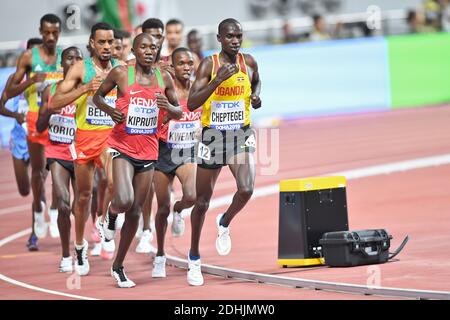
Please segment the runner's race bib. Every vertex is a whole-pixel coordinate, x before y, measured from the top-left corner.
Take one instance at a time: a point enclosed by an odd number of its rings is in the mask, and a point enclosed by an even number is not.
[[[106,113],[96,107],[92,100],[92,95],[89,95],[87,99],[86,119],[87,123],[92,125],[105,126],[114,126],[114,122],[110,116]],[[118,90],[114,89],[108,93],[105,97],[106,103],[111,107],[115,108],[115,103],[117,95],[117,91]]]
[[[42,96],[43,92],[47,86],[57,82],[63,79],[63,73],[59,72],[46,72],[46,76],[45,81],[36,83],[36,91],[37,103],[40,108],[42,105]]]
[[[126,132],[129,134],[154,134],[157,132],[159,108],[157,106],[156,98],[155,100],[138,97],[131,97],[130,102],[128,108],[128,113],[126,123]]]
[[[183,122],[171,120],[169,123],[167,143],[169,148],[176,149],[191,148],[197,143],[197,139],[196,134],[200,127],[201,126],[200,121],[189,121]]]
[[[239,100],[235,101],[211,101],[211,108],[210,127],[219,130],[236,130],[244,126],[245,118],[245,105],[244,100]]]

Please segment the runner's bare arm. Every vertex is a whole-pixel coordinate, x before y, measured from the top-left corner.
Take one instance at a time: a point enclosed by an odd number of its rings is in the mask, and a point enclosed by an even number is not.
[[[118,66],[111,70],[111,71],[95,93],[93,97],[93,101],[96,106],[101,110],[108,114],[114,122],[119,123],[123,122],[126,118],[122,112],[115,108],[110,107],[106,102],[105,98],[107,94],[117,86],[118,88],[118,94],[123,95],[123,83],[126,75],[127,69],[125,66]]]
[[[188,101],[188,108],[191,112],[203,105],[219,85],[224,81],[229,78],[233,75],[239,71],[238,67],[234,64],[224,64],[220,66],[214,79],[210,82],[210,78],[212,70],[212,57],[207,58],[203,59],[197,71],[196,79],[191,87],[189,96]]]
[[[31,69],[32,59],[32,55],[31,50],[26,50],[18,59],[16,72],[13,75],[10,85],[6,91],[7,98],[9,99],[16,96],[20,94],[31,85],[34,83],[42,81],[45,79],[45,73],[38,73],[34,76],[24,81],[23,80],[25,76]]]
[[[182,114],[182,109],[179,105],[179,102],[176,94],[174,85],[170,74],[167,70],[163,72],[163,77],[165,88],[165,96],[159,95],[158,94],[157,99],[158,107],[166,110],[170,118],[177,120],[181,118]]]
[[[251,99],[251,103],[254,109],[259,109],[262,105],[262,103],[260,97],[261,86],[261,82],[259,74],[258,66],[256,61],[252,56],[248,54],[244,54],[245,62],[250,69],[251,69],[249,73],[250,77],[252,90]]]
[[[42,94],[42,106],[40,107],[38,119],[36,123],[36,128],[39,133],[43,132],[44,131],[48,128],[49,120],[52,113],[52,109],[49,109],[48,100],[51,89],[51,84],[44,89],[44,90]]]
[[[21,124],[25,121],[25,117],[23,114],[16,112],[11,111],[6,108],[5,105],[8,100],[6,92],[11,83],[13,76],[14,75],[10,75],[6,83],[4,91],[2,93],[0,100],[0,115],[13,118],[16,119],[17,122]]]
[[[188,99],[187,105],[189,110],[193,111],[203,105],[208,98],[214,91],[218,85],[212,84],[212,82],[208,85],[210,78],[213,66],[211,57],[208,57],[202,60],[196,72],[196,77],[194,82],[191,87]]]
[[[84,76],[84,71],[85,69],[83,61],[80,61],[71,66],[65,77],[63,81],[59,84],[54,96],[53,96],[51,105],[49,107],[56,111],[60,111],[64,107],[68,105],[77,99],[84,94],[92,89],[90,83],[79,86]]]
[[[39,73],[41,74],[37,74],[31,78],[27,78],[26,80],[21,82],[17,85],[15,90],[13,92],[9,92],[13,95],[11,96],[7,96],[7,88],[11,86],[10,85],[6,86],[5,84],[5,90],[4,92],[6,101],[20,94],[25,91],[28,87],[34,83],[36,83],[39,78],[44,75],[45,77],[45,73]],[[10,84],[14,75],[14,74],[11,74],[8,79],[8,80]]]

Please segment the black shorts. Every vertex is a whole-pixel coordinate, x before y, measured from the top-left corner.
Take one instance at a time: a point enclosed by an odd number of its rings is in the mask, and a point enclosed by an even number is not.
[[[72,179],[75,179],[74,166],[74,165],[73,161],[69,161],[53,158],[47,158],[47,160],[46,169],[50,171],[50,166],[55,162],[59,164],[66,170],[69,172]]]
[[[197,155],[197,162],[200,167],[206,169],[217,169],[230,164],[230,158],[240,153],[246,152],[249,153],[254,153],[256,149],[256,142],[255,131],[250,126],[246,126],[238,130],[220,131],[212,128],[204,127],[202,131],[202,139],[198,146]]]
[[[177,169],[181,166],[185,164],[192,163],[196,163],[195,156],[195,147],[182,149],[173,149],[169,148],[166,142],[159,140],[159,151],[158,160],[156,164],[156,170],[174,176]]]
[[[127,155],[116,150],[112,151],[113,150],[110,151],[113,160],[121,158],[127,161],[134,166],[135,173],[139,173],[147,171],[152,170],[155,168],[156,160],[141,160],[133,158]]]

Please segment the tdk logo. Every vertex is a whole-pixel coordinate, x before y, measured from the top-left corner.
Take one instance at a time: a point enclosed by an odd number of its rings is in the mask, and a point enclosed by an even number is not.
[[[190,129],[195,128],[195,124],[193,123],[177,123],[174,125],[174,129]]]
[[[144,114],[149,114],[154,112],[154,110],[150,108],[142,107],[140,107],[136,106],[134,110],[136,114],[137,113]]]
[[[232,102],[221,102],[216,104],[216,108],[218,109],[223,108],[223,109],[227,108],[230,109],[235,108],[239,108],[239,101],[236,101]]]

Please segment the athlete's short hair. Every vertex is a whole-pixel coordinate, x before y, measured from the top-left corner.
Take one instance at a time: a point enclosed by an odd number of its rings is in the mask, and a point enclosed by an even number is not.
[[[91,31],[90,38],[93,39],[95,38],[96,31],[99,30],[105,30],[109,31],[114,29],[107,23],[103,22],[99,22],[99,23],[94,24],[91,29]]]
[[[221,34],[222,30],[228,25],[231,24],[235,24],[241,26],[240,22],[233,18],[227,18],[219,23],[218,29],[218,33]]]
[[[166,24],[166,28],[170,25],[176,25],[178,24],[182,26],[183,28],[184,26],[184,25],[182,21],[178,19],[171,19],[167,21]]]
[[[44,22],[47,22],[51,24],[59,24],[59,29],[61,29],[61,20],[57,15],[53,14],[45,14],[45,15],[41,17],[40,22],[40,26],[42,29]]]
[[[317,24],[320,19],[322,19],[322,16],[318,14],[314,14],[312,17],[314,24]]]
[[[119,40],[123,40],[124,36],[123,32],[121,31],[123,30],[118,29],[114,29],[114,39]]]
[[[81,51],[78,47],[74,46],[69,46],[71,47],[66,48],[62,51],[61,56],[62,57],[70,51],[75,50],[77,50],[81,52]]]
[[[162,29],[163,33],[164,31],[164,25],[162,21],[160,19],[156,18],[150,18],[146,20],[145,20],[143,24],[142,25],[142,31],[145,32],[145,30],[150,29]]]
[[[147,37],[150,39],[154,40],[154,38],[150,35],[144,32],[139,34],[134,38],[132,45],[133,49],[134,48],[137,46],[138,40],[139,42],[142,38]]]
[[[43,42],[44,41],[40,38],[32,38],[28,39],[26,46],[27,49],[30,49],[32,46],[42,44]]]
[[[187,38],[189,38],[197,34],[199,34],[199,31],[197,29],[193,29],[189,31],[187,35]]]
[[[176,49],[172,52],[171,59],[172,57],[172,63],[175,59],[176,55],[183,52],[187,52],[191,53],[191,52],[188,48],[182,47],[180,47]]]

